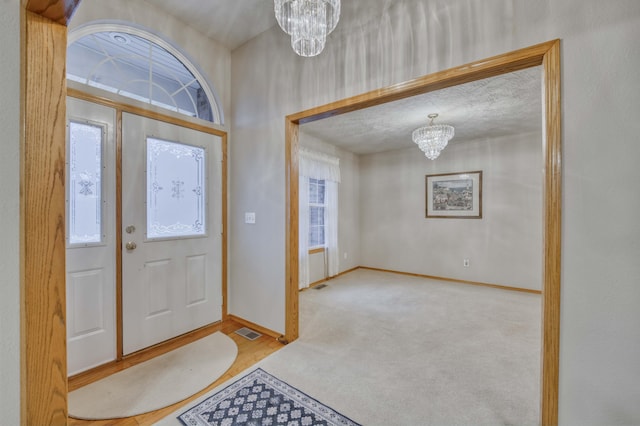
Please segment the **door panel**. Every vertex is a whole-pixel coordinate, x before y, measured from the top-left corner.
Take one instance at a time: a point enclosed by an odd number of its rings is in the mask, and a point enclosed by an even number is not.
[[[123,330],[123,350],[125,355],[222,319],[222,250],[221,246],[222,218],[221,200],[222,194],[222,142],[220,137],[123,112],[122,183],[122,200]]]
[[[66,206],[66,248],[67,352],[68,374],[72,375],[116,359],[115,252],[115,152],[114,133],[115,113],[114,109],[67,97]]]

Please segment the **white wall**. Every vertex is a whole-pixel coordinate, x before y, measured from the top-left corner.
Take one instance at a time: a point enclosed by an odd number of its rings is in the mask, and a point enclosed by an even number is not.
[[[435,161],[428,160],[417,147],[363,156],[361,160],[361,205],[362,265],[372,267],[530,289],[540,290],[542,281],[542,135],[532,134],[471,141],[452,141]],[[457,219],[425,218],[425,175],[471,171],[483,170],[483,217],[479,219]],[[463,258],[470,259],[470,267],[463,267]]]
[[[230,264],[232,307],[238,314],[271,329],[284,331],[285,221],[284,115],[440,70],[556,38],[562,38],[563,97],[563,234],[559,421],[565,425],[640,424],[640,386],[636,385],[640,372],[640,309],[636,308],[640,295],[640,243],[640,227],[637,220],[640,203],[637,187],[640,177],[640,144],[636,143],[640,129],[640,85],[637,80],[640,60],[640,1],[628,0],[604,3],[594,0],[486,0],[397,0],[380,18],[351,25],[353,18],[344,14],[321,57],[306,59],[296,57],[289,46],[289,38],[276,27],[232,52],[231,231],[232,248]],[[258,225],[250,228],[235,219],[254,209],[258,212]],[[358,11],[367,12],[365,0]]]
[[[339,198],[339,250],[340,256],[339,273],[352,269],[361,265],[361,259],[360,212],[360,204],[359,195],[361,190],[360,167],[360,157],[342,149],[336,149],[336,155],[340,158],[341,178]]]
[[[326,279],[325,253],[321,252],[319,253],[309,254],[309,284],[313,284]]]
[[[0,126],[2,130],[0,164],[0,316],[0,334],[2,341],[0,348],[0,384],[2,388],[0,400],[0,413],[2,413],[2,424],[20,425],[20,234],[20,209],[19,205],[20,181],[20,17],[21,6],[19,1],[11,0],[0,0],[0,38],[3,43],[3,59],[0,63],[0,95],[1,103]]]

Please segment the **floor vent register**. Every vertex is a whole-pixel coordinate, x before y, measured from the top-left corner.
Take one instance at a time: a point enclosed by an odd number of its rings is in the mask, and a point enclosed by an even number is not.
[[[249,340],[255,340],[263,335],[254,331],[248,328],[244,327],[243,328],[236,330],[235,333],[240,335],[244,337]]]

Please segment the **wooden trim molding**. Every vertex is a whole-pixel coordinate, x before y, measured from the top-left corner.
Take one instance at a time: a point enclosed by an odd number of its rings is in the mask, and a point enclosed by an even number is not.
[[[116,198],[115,202],[116,208],[116,233],[115,237],[116,245],[115,261],[116,291],[115,297],[116,309],[116,360],[121,360],[123,356],[123,285],[122,262],[122,231],[123,227],[122,220],[122,110],[116,109],[115,139],[116,143]]]
[[[285,121],[285,141],[286,219],[285,252],[285,341],[291,342],[297,339],[299,334],[299,262],[298,258],[299,246],[299,163],[299,123],[286,116]]]
[[[560,41],[554,41],[543,58],[544,80],[543,84],[544,90],[545,147],[543,150],[545,171],[544,176],[544,259],[543,266],[544,286],[542,306],[543,314],[543,335],[541,367],[542,374],[541,385],[541,425],[558,425],[559,352],[560,332],[560,315],[562,210],[561,204],[562,198],[562,163],[561,64]]]
[[[228,231],[227,227],[228,215],[228,141],[226,132],[221,136],[222,140],[222,192],[222,231],[221,239],[222,251],[222,280],[221,284],[222,290],[222,321],[226,320],[228,317],[228,299],[227,295],[228,289],[228,255],[227,251],[228,247]]]
[[[537,290],[517,287],[486,283],[474,281],[434,276],[430,275],[406,272],[370,267],[364,266],[360,266],[359,269],[383,272],[430,279],[470,285],[487,287],[511,291],[522,292],[541,295],[543,291]]]
[[[323,279],[310,283],[308,287],[300,289],[299,291],[305,291],[319,285],[328,281],[329,281],[330,278],[323,278]]]
[[[74,88],[68,87],[67,92],[68,96],[109,107],[129,113],[179,126],[222,137],[226,137],[226,131],[205,125],[196,123],[176,117],[160,113],[125,103],[116,101],[103,97],[90,94]]]
[[[81,0],[26,0],[26,6],[25,5],[26,10],[56,23],[66,26],[79,5]],[[25,0],[23,0],[24,5]]]
[[[308,253],[310,255],[312,254],[323,253],[325,252],[325,248],[323,247],[319,247],[321,248],[317,248],[309,250]]]
[[[67,420],[66,302],[65,297],[65,172],[66,80],[65,72],[67,28],[28,10],[23,15],[22,70],[22,98],[21,117],[22,123],[21,158],[21,346],[21,423],[27,425],[65,425]],[[61,2],[51,1],[47,4],[55,5]]]
[[[384,88],[375,90],[359,95],[289,115],[285,118],[287,123],[302,124],[394,101],[446,88],[491,77],[536,66],[541,65],[544,57],[555,41],[551,41],[497,56],[431,74]]]
[[[113,361],[69,377],[68,382],[69,391],[72,391],[106,377],[110,375],[151,359],[191,343],[222,329],[225,322],[220,321],[191,331],[172,339],[157,344],[128,355],[119,360]]]
[[[71,88],[67,88],[67,96],[105,106],[114,109],[116,114],[116,127],[115,131],[116,141],[116,335],[116,361],[126,358],[123,354],[122,295],[123,291],[122,264],[122,139],[122,117],[124,112],[133,114],[221,137],[221,207],[222,219],[221,232],[222,264],[221,288],[222,294],[222,320],[227,319],[227,277],[228,273],[227,258],[228,180],[228,169],[227,162],[228,152],[227,133],[223,131],[152,111],[148,111],[125,103],[118,102]]]
[[[543,291],[517,287],[486,283],[474,281],[442,277],[430,275],[378,268],[365,266],[358,266],[342,272],[335,276],[322,279],[308,285],[310,286],[299,291],[304,291],[348,273],[360,269],[383,272],[416,277],[456,283],[479,286],[487,287],[510,291],[522,292],[541,295]]]
[[[561,136],[560,40],[547,42],[442,71],[293,114],[285,117],[286,223],[285,247],[286,289],[286,305],[285,323],[288,342],[298,337],[298,211],[298,139],[299,125],[389,102],[515,71],[542,65],[544,93],[544,130],[545,140],[543,146],[544,166],[544,244],[542,293],[543,297],[542,321],[543,325],[541,391],[541,424],[546,425],[556,425],[558,420],[558,373],[559,359],[561,254]]]
[[[334,275],[333,277],[328,277],[309,284],[309,287],[299,289],[301,290],[299,291],[304,291],[314,287],[320,284],[325,283],[348,273],[356,270],[361,268],[361,266],[357,266],[354,268],[348,269],[345,271],[340,272],[338,275]]]
[[[337,275],[330,277],[324,278],[318,281],[309,284],[309,287],[300,289],[299,291],[305,291],[318,285],[329,281],[356,270],[362,268],[359,266],[352,268],[339,273]]]
[[[66,316],[65,281],[65,180],[66,70],[67,24],[79,5],[81,0],[21,0],[22,13],[21,38],[21,189],[20,207],[21,213],[20,237],[21,279],[21,343],[20,347],[21,367],[21,425],[65,425],[67,421]],[[226,148],[226,132],[199,125],[198,130],[222,136]],[[142,111],[130,110],[140,115],[147,115]],[[226,286],[226,274],[223,278],[223,290]],[[175,124],[181,120],[166,119]],[[226,247],[226,234],[222,240]],[[189,122],[188,127],[198,127]],[[222,302],[226,304],[226,293]]]
[[[267,335],[276,339],[279,339],[281,336],[281,334],[269,329],[232,314],[228,314],[228,318],[244,326],[252,329],[260,333]]]

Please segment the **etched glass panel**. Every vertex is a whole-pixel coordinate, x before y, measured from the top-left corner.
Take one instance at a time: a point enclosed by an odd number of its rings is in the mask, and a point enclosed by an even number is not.
[[[70,121],[69,126],[69,199],[68,226],[69,244],[102,243],[102,160],[103,130],[101,126]]]
[[[147,144],[147,239],[206,235],[205,219],[206,215],[205,182],[206,171],[205,167],[206,159],[205,149],[174,142],[156,139],[148,137]]]

